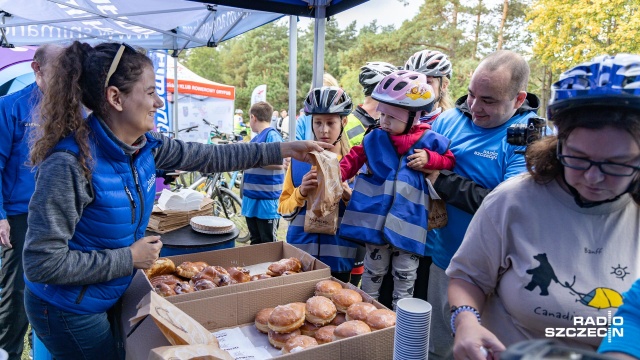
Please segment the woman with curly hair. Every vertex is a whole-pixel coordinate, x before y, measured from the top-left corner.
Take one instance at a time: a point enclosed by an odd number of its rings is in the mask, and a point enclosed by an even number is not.
[[[153,131],[156,110],[165,105],[157,94],[152,62],[148,57],[125,44],[105,43],[93,47],[85,43],[75,42],[64,50],[52,67],[52,82],[41,103],[40,124],[31,149],[31,162],[37,167],[36,188],[29,206],[29,226],[23,256],[26,277],[25,304],[28,317],[37,335],[56,359],[112,359],[120,357],[107,314],[128,287],[136,270],[149,268],[158,257],[162,244],[159,236],[144,236],[154,202],[156,169],[220,172],[281,164],[284,156],[306,160],[308,151],[321,150],[331,145],[307,141],[265,144],[247,143],[222,146],[188,143],[171,139]],[[81,103],[93,112],[86,118],[82,117]]]

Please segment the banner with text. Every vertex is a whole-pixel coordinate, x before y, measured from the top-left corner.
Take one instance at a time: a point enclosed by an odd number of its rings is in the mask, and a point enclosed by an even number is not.
[[[261,101],[266,101],[267,84],[263,84],[256,87],[253,91],[251,97],[251,105]]]
[[[163,106],[157,110],[155,118],[155,129],[160,132],[168,132],[172,131],[172,124],[167,109],[168,109],[167,102],[167,82],[166,78],[167,68],[167,60],[168,56],[166,50],[160,50],[156,51],[149,51],[148,55],[151,59],[153,63],[155,76],[156,88],[157,93],[163,102]]]

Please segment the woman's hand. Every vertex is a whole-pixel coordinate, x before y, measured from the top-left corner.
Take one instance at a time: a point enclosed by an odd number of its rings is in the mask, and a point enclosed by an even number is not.
[[[460,312],[456,320],[456,331],[453,349],[454,359],[468,359],[473,360],[498,359],[501,352],[505,351],[505,346],[498,340],[496,336],[480,324],[474,314],[469,312]]]
[[[318,186],[317,175],[317,170],[312,168],[308,173],[303,176],[302,182],[299,188],[300,195],[307,197],[310,192],[315,190]]]
[[[6,247],[6,248],[11,250],[12,246],[10,242],[10,226],[8,222],[8,220],[4,219],[0,221],[0,247]]]
[[[348,182],[346,181],[345,181],[341,183],[343,190],[342,199],[345,203],[350,201],[352,194],[352,190],[349,186]]]
[[[158,258],[162,247],[162,243],[160,240],[160,236],[148,236],[140,239],[130,246],[135,269],[149,269]]]
[[[305,162],[310,163],[309,152],[314,151],[322,152],[325,149],[330,149],[334,146],[328,143],[307,140],[302,141],[281,142],[281,156],[284,158],[291,157],[297,160]]]

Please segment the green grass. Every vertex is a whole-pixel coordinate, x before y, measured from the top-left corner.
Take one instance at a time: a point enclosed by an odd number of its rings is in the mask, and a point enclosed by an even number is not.
[[[29,352],[31,349],[31,347],[29,345],[28,338],[28,334],[32,331],[30,326],[29,325],[28,330],[24,338],[24,349],[22,355],[21,360],[29,360]]]

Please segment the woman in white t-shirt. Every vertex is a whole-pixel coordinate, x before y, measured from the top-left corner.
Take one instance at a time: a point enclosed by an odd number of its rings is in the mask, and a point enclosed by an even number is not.
[[[529,146],[526,154],[529,173],[504,182],[485,198],[469,227],[463,242],[446,271],[451,280],[448,291],[452,314],[452,330],[455,335],[454,352],[455,359],[483,359],[487,356],[497,358],[505,347],[523,340],[550,337],[566,345],[595,349],[607,334],[605,326],[599,325],[622,304],[622,295],[640,275],[640,175],[640,56],[632,55],[600,56],[565,72],[553,86],[548,115],[557,127],[557,135],[545,137]],[[571,332],[585,336],[568,336]]]

